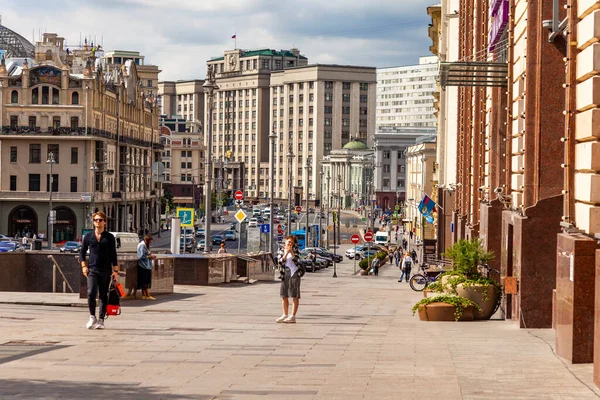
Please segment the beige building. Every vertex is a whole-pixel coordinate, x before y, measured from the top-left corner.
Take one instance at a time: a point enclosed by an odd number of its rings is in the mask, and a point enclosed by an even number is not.
[[[113,50],[105,52],[100,51],[96,56],[101,59],[104,68],[109,71],[122,68],[128,61],[135,63],[136,65],[139,81],[139,85],[147,96],[149,92],[154,96],[158,96],[158,76],[161,71],[156,65],[146,65],[144,62],[145,57],[138,52],[134,51]]]
[[[268,189],[259,183],[265,175],[261,175],[261,161],[269,162],[269,135],[271,130],[269,125],[271,76],[272,72],[307,64],[307,59],[296,49],[278,51],[269,49],[246,51],[237,49],[224,52],[224,56],[207,61],[207,66],[213,68],[219,90],[215,95],[211,110],[212,111],[210,132],[212,136],[212,148],[210,152],[214,159],[222,162],[226,171],[225,180],[229,185],[225,190],[243,190],[246,199],[257,200],[264,197]],[[208,122],[209,109],[205,97],[206,121]]]
[[[51,185],[53,194],[52,208],[57,212],[53,240],[59,241],[81,237],[82,229],[91,227],[89,216],[92,209],[104,211],[108,216],[108,229],[115,230],[158,229],[158,193],[151,189],[150,166],[158,157],[158,110],[154,101],[137,83],[139,78],[136,64],[129,60],[115,77],[109,74],[102,76],[95,67],[96,56],[94,51],[86,45],[67,54],[63,39],[52,33],[45,33],[41,42],[36,43],[35,59],[6,59],[0,67],[0,159],[0,232],[11,235],[47,231]],[[50,152],[54,158],[55,164],[47,164]],[[83,66],[82,74],[73,72]]]
[[[274,200],[287,199],[290,181],[288,152],[291,145],[294,156],[291,161],[292,181],[295,203],[299,204],[300,199],[305,200],[305,192],[308,188],[310,203],[317,198],[317,190],[320,186],[320,168],[318,163],[334,149],[342,149],[354,136],[368,143],[371,135],[375,130],[376,80],[376,68],[368,67],[317,64],[290,68],[272,73],[270,87],[270,127],[276,135],[275,154],[276,175]],[[262,165],[262,177],[268,177],[268,149]],[[260,179],[260,193],[268,194],[268,180]],[[308,158],[312,167],[307,170],[305,166]]]
[[[204,93],[203,88],[204,80],[181,80],[179,81],[162,81],[158,83],[158,102],[161,115],[171,118],[178,116],[194,124],[188,124],[190,130],[197,132],[203,132],[205,112],[204,111]]]

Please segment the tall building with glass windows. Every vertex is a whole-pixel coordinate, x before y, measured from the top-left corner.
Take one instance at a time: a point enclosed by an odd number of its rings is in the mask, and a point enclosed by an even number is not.
[[[377,99],[376,124],[378,128],[383,126],[402,127],[437,127],[437,121],[434,106],[435,99],[434,95],[437,85],[436,81],[438,74],[438,59],[435,55],[434,56],[420,57],[418,65],[401,66],[377,69]]]

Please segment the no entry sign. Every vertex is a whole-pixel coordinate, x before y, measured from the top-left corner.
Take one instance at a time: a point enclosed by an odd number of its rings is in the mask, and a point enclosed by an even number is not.
[[[301,206],[296,206],[295,209],[296,212],[299,213],[301,212],[302,208]]]
[[[360,241],[360,236],[356,234],[355,234],[351,236],[351,242],[354,244],[358,244]]]
[[[235,193],[235,199],[238,200],[243,200],[243,192],[241,190],[237,190]]]
[[[373,232],[370,230],[364,234],[364,240],[367,242],[372,242],[373,238]]]

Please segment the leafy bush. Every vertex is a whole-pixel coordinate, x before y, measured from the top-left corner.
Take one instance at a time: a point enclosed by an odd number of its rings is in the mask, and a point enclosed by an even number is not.
[[[413,315],[418,309],[420,305],[424,306],[433,303],[444,303],[449,304],[455,306],[456,310],[454,316],[457,322],[461,317],[465,308],[472,306],[481,311],[480,307],[477,304],[470,300],[459,296],[448,294],[443,294],[430,297],[424,298],[415,304],[412,309]]]
[[[371,264],[373,259],[376,255],[375,256],[371,256],[367,258],[363,259],[359,262],[359,267],[364,270],[367,270],[368,266]]]
[[[474,238],[470,240],[461,239],[445,251],[444,255],[453,261],[453,271],[463,275],[468,279],[480,277],[477,268],[479,265],[486,264],[493,259],[494,256],[492,252],[484,250],[479,239]]]

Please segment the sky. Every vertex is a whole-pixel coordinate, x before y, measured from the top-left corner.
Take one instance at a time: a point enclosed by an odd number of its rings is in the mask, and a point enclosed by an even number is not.
[[[275,49],[298,48],[311,64],[318,63],[385,67],[418,64],[419,56],[428,56],[431,42],[427,34],[428,25],[431,21],[425,9],[436,1],[410,0],[198,0],[52,0],[3,0],[0,10],[3,25],[32,41],[40,39],[40,32],[54,32],[66,38],[67,45],[78,45],[81,37],[103,44],[104,50],[127,50],[138,51],[145,56],[145,64],[156,64],[162,70],[158,80],[204,79],[206,70],[206,61],[213,57],[222,56],[224,51],[233,49],[235,43],[231,36],[237,34],[237,48],[246,49],[270,48]]]

